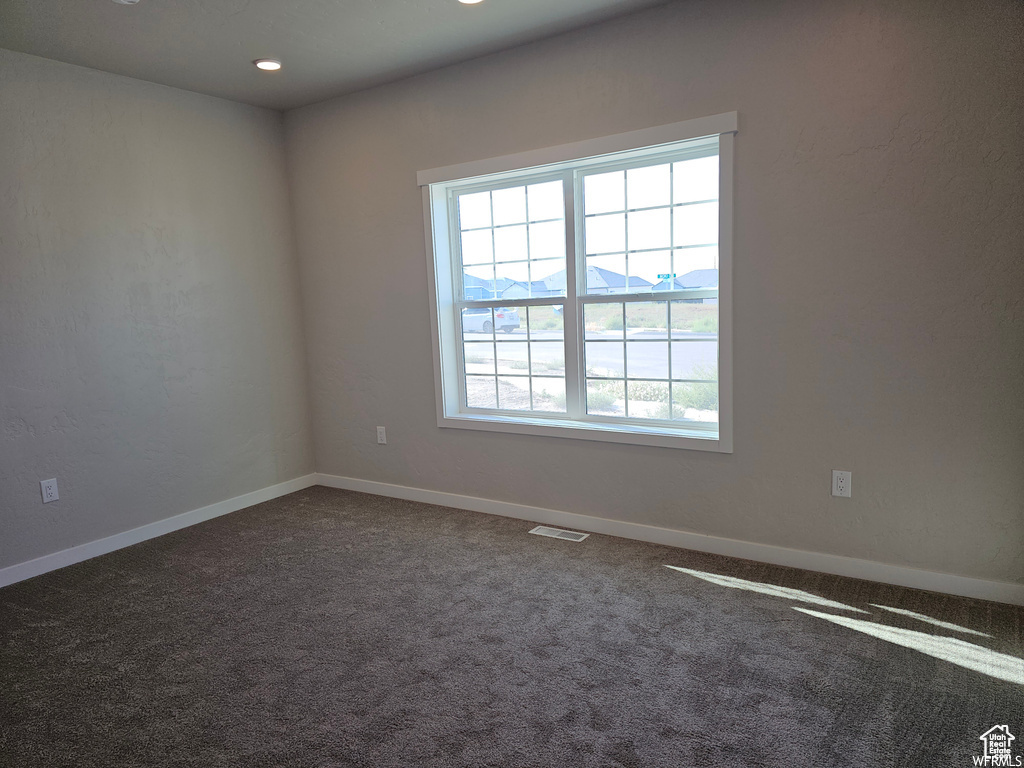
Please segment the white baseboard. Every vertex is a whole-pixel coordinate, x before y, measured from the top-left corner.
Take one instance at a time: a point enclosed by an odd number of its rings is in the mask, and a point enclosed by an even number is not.
[[[1024,585],[989,581],[828,554],[809,552],[555,510],[456,494],[320,473],[294,479],[101,539],[0,569],[0,588],[5,586],[70,565],[316,485],[356,491],[543,523],[658,544],[878,582],[1017,605],[1024,605]]]
[[[0,569],[0,588],[5,586],[135,544],[288,494],[317,484],[315,473],[261,489],[104,538]]]
[[[480,512],[681,548],[895,585],[1016,605],[1024,605],[1024,585],[990,581],[887,564],[866,560],[785,548],[555,510],[456,494],[318,473],[317,484],[332,487]]]

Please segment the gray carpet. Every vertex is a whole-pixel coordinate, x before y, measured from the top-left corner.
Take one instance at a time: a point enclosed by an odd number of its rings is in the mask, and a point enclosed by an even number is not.
[[[599,536],[578,544],[530,536],[525,522],[342,491],[314,488],[0,590],[0,765],[32,766],[488,766],[544,768],[582,766],[968,766],[983,747],[978,737],[995,724],[1006,724],[1024,745],[1024,667],[1024,609],[885,586]],[[717,578],[670,569],[666,563]],[[843,606],[809,602],[819,596]]]

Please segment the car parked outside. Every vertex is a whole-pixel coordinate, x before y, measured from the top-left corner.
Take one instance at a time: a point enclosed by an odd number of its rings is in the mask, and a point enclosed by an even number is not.
[[[509,334],[521,326],[518,308],[494,308],[493,322],[490,308],[472,308],[464,311],[463,316],[463,325],[464,333],[480,332],[485,333],[491,333],[495,328]]]

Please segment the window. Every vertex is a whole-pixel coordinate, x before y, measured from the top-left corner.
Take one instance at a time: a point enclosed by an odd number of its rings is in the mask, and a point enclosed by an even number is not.
[[[731,113],[535,152],[421,172],[431,264],[438,425],[731,452],[731,208],[732,141],[737,115]]]

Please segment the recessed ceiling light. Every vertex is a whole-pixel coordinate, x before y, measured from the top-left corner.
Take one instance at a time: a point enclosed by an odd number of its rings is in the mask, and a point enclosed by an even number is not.
[[[280,61],[271,59],[258,59],[253,62],[257,68],[267,71],[276,71],[281,69],[282,65]]]
[[[482,0],[459,0],[460,3],[467,4],[476,4],[482,2]]]
[[[128,5],[137,4],[140,0],[113,0],[113,2],[120,4]]]

